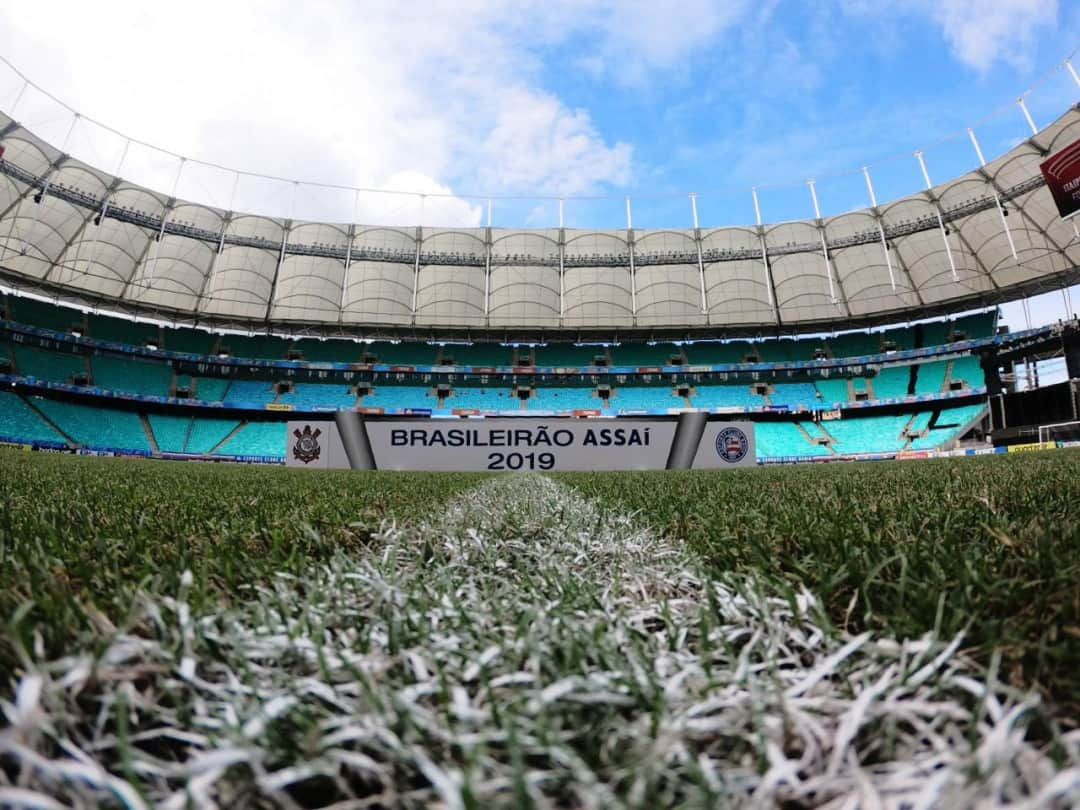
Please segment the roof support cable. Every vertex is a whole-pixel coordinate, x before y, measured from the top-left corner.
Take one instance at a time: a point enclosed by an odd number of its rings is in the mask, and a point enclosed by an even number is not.
[[[948,237],[949,232],[944,223],[940,202],[932,193],[932,184],[925,161],[923,152],[917,149],[914,154],[919,164],[927,190],[927,196],[933,202],[937,221],[944,245],[953,281],[959,282],[956,265]]]
[[[160,252],[160,246],[164,236],[169,216],[176,203],[176,195],[180,179],[186,162],[186,158],[180,157],[178,168],[171,188],[170,195],[162,212],[160,228],[156,237],[152,257],[149,264],[148,271],[145,275],[141,286],[148,289],[153,279]]]
[[[29,237],[37,227],[43,206],[44,198],[48,195],[54,173],[64,162],[67,158],[67,147],[71,137],[80,118],[80,114],[76,112],[60,146],[58,157],[53,163],[45,177],[42,189],[33,195],[33,201],[36,205],[30,228],[23,232],[22,241],[21,255],[26,256],[30,249]]]
[[[101,209],[94,217],[93,222],[95,226],[94,235],[91,245],[90,255],[87,259],[86,272],[89,276],[94,263],[99,242],[101,224],[105,219],[109,211],[112,197],[120,182],[120,174],[128,153],[132,140],[128,137],[113,174],[114,180],[108,191],[104,196]],[[81,249],[81,241],[76,256],[76,268],[77,266],[78,254]]]
[[[892,291],[895,292],[896,288],[895,276],[888,243],[884,231],[876,197],[868,167],[864,166],[862,170],[869,194],[874,218],[875,219],[888,272]]]
[[[816,222],[820,240],[825,271],[828,283],[830,301],[835,306],[840,305],[835,290],[832,265],[829,256],[816,188],[815,182],[812,178],[807,181],[811,197]]]
[[[699,273],[701,308],[702,314],[709,317],[704,268],[702,243],[697,206],[697,193],[690,193],[689,198],[691,206],[692,218]]]

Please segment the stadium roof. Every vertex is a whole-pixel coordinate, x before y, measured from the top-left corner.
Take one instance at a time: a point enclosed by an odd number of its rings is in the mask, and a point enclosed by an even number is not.
[[[296,333],[509,338],[726,335],[828,330],[917,318],[1003,302],[1071,284],[1079,279],[1080,245],[1072,224],[1061,220],[1037,166],[1045,156],[1080,138],[1080,107],[1073,107],[1047,127],[981,168],[917,194],[837,216],[773,224],[677,230],[474,229],[404,228],[297,221],[218,209],[136,186],[64,154],[4,115],[0,120],[0,279],[10,286],[74,303],[221,327]]]

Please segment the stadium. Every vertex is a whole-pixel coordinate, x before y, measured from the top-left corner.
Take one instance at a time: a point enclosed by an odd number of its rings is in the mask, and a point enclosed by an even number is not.
[[[0,552],[4,568],[0,804],[13,807],[770,806],[797,807],[1065,807],[1080,804],[1080,732],[1078,728],[1080,331],[1069,288],[1080,282],[1080,231],[1064,209],[1080,130],[1080,78],[1068,59],[1054,69],[1068,80],[1072,99],[1038,127],[1022,94],[1013,110],[1018,135],[1000,155],[984,154],[976,127],[966,130],[976,168],[934,184],[921,151],[913,155],[925,187],[880,200],[870,168],[858,171],[868,205],[824,214],[809,180],[807,218],[767,222],[752,189],[754,221],[732,226],[699,223],[696,194],[689,194],[686,227],[636,227],[629,195],[620,227],[567,227],[562,209],[551,227],[492,226],[460,227],[300,219],[177,196],[178,182],[196,161],[180,158],[171,192],[125,179],[123,154],[113,171],[71,155],[68,140],[86,119],[75,112],[56,143],[19,118],[23,87],[0,117]],[[1027,309],[1040,295],[1063,303],[1059,318],[1037,325]],[[1028,316],[1023,328],[1002,322],[1002,306],[1021,304]],[[1061,382],[1038,383],[1048,361],[1065,370]]]

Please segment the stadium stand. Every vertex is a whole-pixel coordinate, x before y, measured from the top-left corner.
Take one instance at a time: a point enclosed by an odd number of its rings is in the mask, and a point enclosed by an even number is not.
[[[241,403],[263,404],[273,402],[277,395],[271,382],[264,380],[234,380],[228,388],[227,401]]]
[[[767,404],[763,396],[753,393],[749,384],[715,385],[702,384],[695,386],[690,397],[693,407],[700,408],[716,408],[735,407],[754,408],[763,407]]]
[[[148,420],[158,447],[162,452],[171,452],[184,453],[188,435],[192,428],[193,418],[189,416],[178,416],[154,414],[149,414]]]
[[[686,407],[685,398],[674,396],[672,386],[621,386],[615,389],[609,405],[616,410],[640,410],[660,408],[681,408]]]
[[[518,399],[513,396],[509,387],[481,387],[462,386],[453,388],[450,396],[444,400],[443,407],[453,409],[508,410],[516,410],[520,407]]]
[[[605,408],[605,401],[596,395],[596,388],[561,387],[535,388],[532,396],[526,403],[529,410],[554,410],[561,411],[584,410],[596,410]],[[625,407],[618,405],[614,407]]]
[[[17,372],[22,375],[52,382],[70,383],[75,376],[89,376],[86,357],[82,355],[48,351],[28,346],[13,344],[11,348]]]
[[[354,406],[356,402],[356,395],[350,391],[349,387],[343,383],[330,384],[308,383],[294,383],[292,391],[281,393],[277,399],[277,403],[316,408],[327,408],[348,409]]]
[[[773,392],[768,395],[769,405],[786,405],[794,409],[800,406],[810,409],[814,409],[820,406],[817,389],[811,382],[802,382],[798,383],[777,383],[773,385]]]
[[[233,433],[213,453],[220,455],[273,457],[283,457],[285,452],[285,427],[279,422],[248,422]]]
[[[194,385],[193,398],[206,401],[221,401],[225,399],[233,381],[227,378],[207,377],[197,377],[193,379]]]
[[[139,323],[101,315],[87,314],[87,336],[97,339],[135,346],[141,346],[149,342],[161,348],[161,328],[152,324]]]
[[[187,328],[174,329],[165,327],[162,331],[162,344],[159,348],[170,351],[207,355],[213,355],[217,347],[219,336],[205,331]]]
[[[471,345],[450,344],[439,347],[436,365],[446,365],[484,367],[508,367],[512,365],[513,360],[511,347],[494,344],[477,344]],[[452,359],[454,363],[448,363]]]
[[[597,365],[597,358],[604,360],[601,365],[611,365],[606,346],[597,345],[550,344],[545,346],[538,346],[534,348],[534,362],[537,367],[588,367]]]
[[[944,387],[946,371],[950,361],[932,361],[919,364],[916,378],[915,393],[922,395],[931,395],[941,393]]]
[[[892,452],[902,450],[907,440],[901,433],[911,416],[907,414],[882,416],[866,416],[831,421],[817,425],[835,440],[830,445],[837,453],[850,454]]]
[[[669,366],[673,358],[683,359],[681,347],[670,343],[644,344],[623,343],[609,349],[613,366],[646,367]]]
[[[218,347],[218,353],[227,352],[234,357],[261,359],[286,359],[290,340],[274,336],[248,336],[229,334],[221,335]]]
[[[235,419],[218,419],[196,418],[192,423],[184,448],[184,452],[198,454],[208,454],[241,424]]]
[[[34,399],[35,406],[65,434],[79,444],[91,447],[147,451],[151,449],[138,414],[130,412],[43,398]]]
[[[900,398],[907,396],[909,392],[909,385],[911,377],[911,367],[907,365],[884,367],[873,379],[875,398],[881,399]]]
[[[168,396],[172,384],[173,374],[171,367],[163,363],[106,355],[97,355],[90,358],[92,382],[97,387],[109,390],[164,397]]]
[[[294,342],[288,349],[287,353],[290,357],[298,353],[305,362],[335,362],[358,363],[362,361],[363,350],[360,344],[354,342],[342,340],[331,340],[303,339]]]
[[[965,382],[966,387],[973,388],[982,387],[985,383],[985,376],[978,358],[973,356],[966,356],[953,359],[950,375],[950,383]]]
[[[8,296],[8,315],[11,320],[45,329],[67,333],[75,326],[85,333],[85,315],[79,310],[38,301],[31,298]]]
[[[438,397],[433,393],[433,389],[429,386],[393,385],[378,385],[360,400],[360,406],[370,408],[410,408],[433,409],[438,407]]]
[[[64,437],[45,421],[39,415],[23,398],[13,392],[0,392],[0,437],[12,441],[40,442],[65,443]]]
[[[425,343],[395,343],[382,341],[369,343],[362,346],[361,356],[374,358],[371,362],[393,365],[410,366],[430,366],[435,365],[436,347]]]
[[[755,425],[755,437],[758,457],[771,458],[810,456],[825,456],[832,455],[826,446],[813,443],[805,432],[796,423],[784,422],[766,422]]]

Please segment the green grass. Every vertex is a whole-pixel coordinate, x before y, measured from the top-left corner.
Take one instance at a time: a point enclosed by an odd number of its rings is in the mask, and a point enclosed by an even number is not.
[[[966,643],[976,657],[988,663],[994,649],[1001,651],[1005,677],[1016,686],[1040,688],[1069,713],[1080,711],[1080,480],[1080,452],[1049,452],[891,463],[769,467],[742,471],[643,472],[618,474],[572,473],[555,477],[610,505],[632,511],[661,531],[685,540],[714,572],[754,571],[775,583],[802,584],[822,599],[833,622],[850,630],[883,630],[904,638],[936,630],[946,637],[967,628]]]
[[[368,473],[334,472],[327,473],[240,465],[215,465],[53,455],[0,450],[0,618],[7,620],[23,605],[30,611],[21,623],[23,632],[39,629],[49,650],[58,650],[90,625],[85,607],[92,605],[114,623],[124,618],[139,587],[174,592],[185,569],[194,573],[192,607],[237,599],[241,586],[262,582],[279,571],[301,573],[341,551],[363,554],[371,534],[385,520],[403,521],[427,512],[453,493],[486,477],[478,474]],[[11,650],[0,649],[0,675],[6,683]]]

